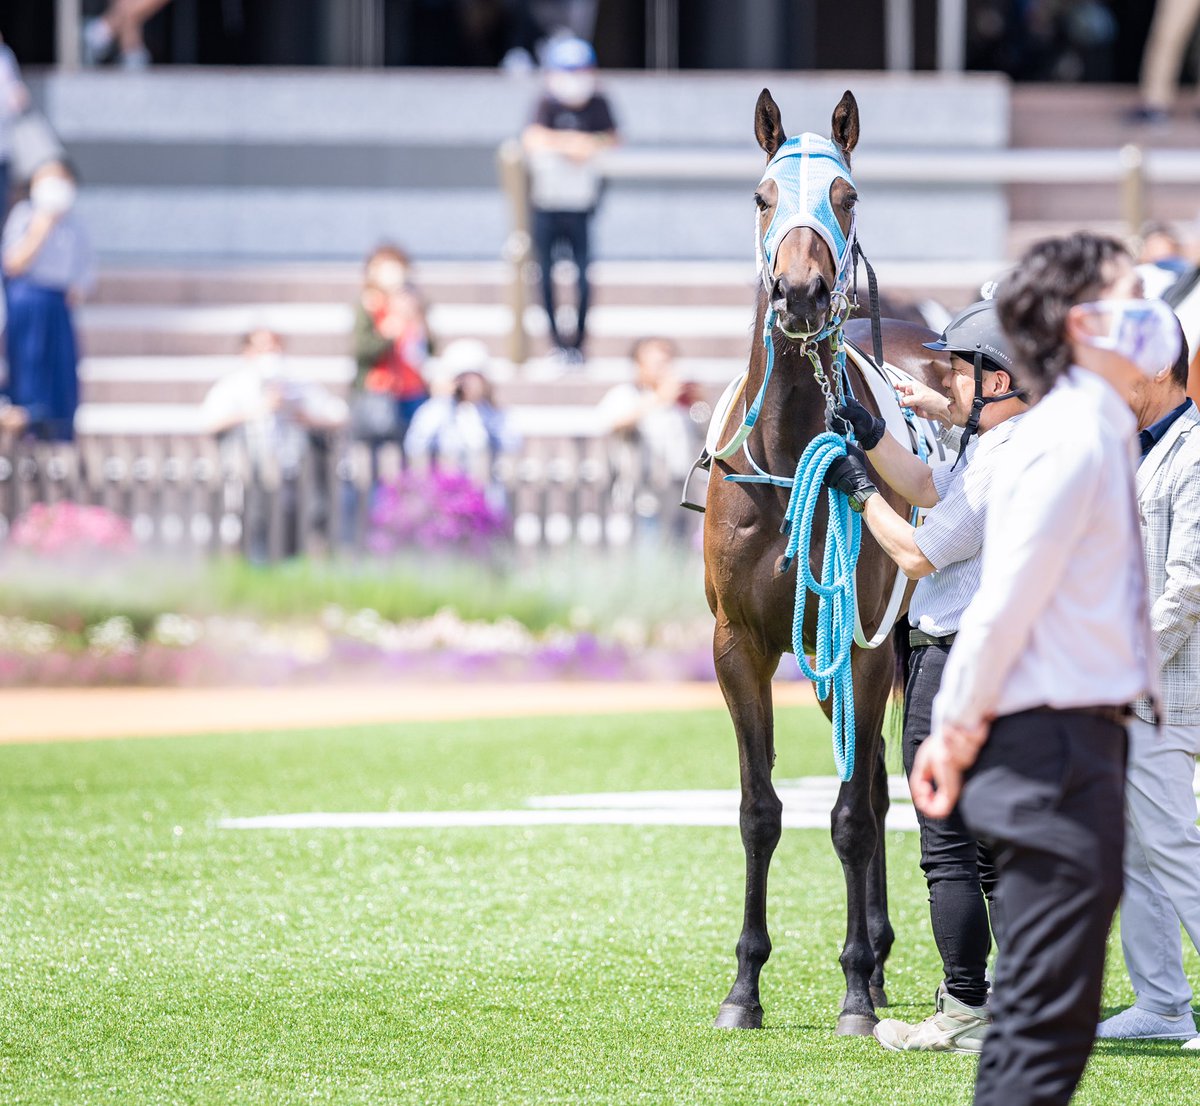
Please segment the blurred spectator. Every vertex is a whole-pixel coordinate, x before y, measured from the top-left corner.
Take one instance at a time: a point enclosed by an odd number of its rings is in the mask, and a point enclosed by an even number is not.
[[[28,198],[15,205],[5,224],[0,252],[3,263],[7,316],[8,393],[13,403],[27,410],[33,434],[46,440],[71,440],[74,436],[74,418],[78,403],[78,352],[71,312],[72,304],[92,289],[94,282],[93,260],[88,235],[74,210],[77,190],[74,172],[64,161],[44,163],[32,176]]]
[[[1140,237],[1140,247],[1137,255],[1138,271],[1142,278],[1144,290],[1147,297],[1161,297],[1182,277],[1190,273],[1194,267],[1187,257],[1180,237],[1169,224],[1158,222],[1152,222],[1143,226]]]
[[[401,442],[415,413],[429,395],[423,372],[431,348],[424,307],[411,282],[411,263],[406,253],[394,245],[381,245],[367,258],[364,285],[355,313],[354,344],[357,367],[352,419],[355,436],[376,444],[389,440]]]
[[[245,337],[242,348],[243,364],[214,383],[203,403],[202,420],[206,431],[243,444],[252,460],[259,462],[272,457],[284,472],[295,472],[310,447],[310,432],[334,430],[344,426],[349,416],[345,402],[320,385],[297,379],[287,373],[281,336],[268,329],[256,329]]]
[[[83,30],[83,60],[86,65],[98,65],[108,60],[116,51],[122,68],[137,70],[148,68],[152,60],[144,41],[143,30],[145,23],[168,4],[171,0],[111,0],[103,15],[87,20]]]
[[[25,111],[29,103],[28,91],[22,81],[15,56],[0,36],[0,220],[7,213],[10,193],[11,130],[13,121]]]
[[[1140,80],[1141,105],[1131,113],[1131,122],[1161,124],[1167,121],[1177,93],[1184,58],[1200,19],[1200,0],[1157,0],[1152,23],[1143,53]]]
[[[536,107],[533,122],[523,131],[522,142],[530,163],[534,245],[541,271],[541,286],[551,337],[559,355],[569,363],[582,363],[589,295],[590,223],[601,193],[601,178],[595,163],[597,155],[617,141],[616,125],[607,99],[596,90],[595,53],[587,41],[569,36],[549,43],[545,52],[546,88]],[[568,341],[560,334],[556,317],[552,267],[561,250],[568,254],[578,270],[578,303],[575,335]]]
[[[639,340],[631,352],[635,373],[634,381],[614,386],[602,399],[598,408],[602,425],[630,447],[624,464],[618,458],[618,485],[624,484],[636,514],[644,518],[670,511],[671,532],[683,537],[696,521],[685,512],[675,511],[676,491],[690,470],[701,444],[702,426],[692,416],[692,410],[702,411],[701,417],[707,420],[708,406],[699,402],[693,388],[681,380],[674,367],[675,351],[672,342],[662,337],[650,337]],[[649,494],[643,510],[638,497]],[[618,488],[613,495],[619,499],[622,493]]]
[[[447,346],[441,358],[433,396],[416,412],[404,442],[406,454],[415,465],[443,465],[469,474],[492,493],[498,491],[493,484],[494,460],[503,452],[513,452],[519,445],[519,438],[510,427],[506,415],[495,403],[493,387],[488,375],[490,360],[486,345],[475,339],[460,339]]]
[[[349,420],[346,403],[321,386],[288,374],[281,336],[268,329],[258,329],[247,334],[242,346],[243,364],[217,381],[204,399],[201,415],[204,428],[219,438],[224,452],[249,460],[251,485],[260,491],[271,486],[260,481],[264,466],[276,466],[282,481],[277,490],[282,497],[283,528],[279,550],[270,550],[269,519],[266,510],[247,510],[246,553],[252,560],[263,561],[277,552],[290,557],[301,549],[303,515],[306,511],[310,520],[330,506],[330,491],[319,471],[311,485],[313,499],[301,503],[299,482],[295,481],[307,458],[318,456],[328,445],[321,433],[339,430]]]

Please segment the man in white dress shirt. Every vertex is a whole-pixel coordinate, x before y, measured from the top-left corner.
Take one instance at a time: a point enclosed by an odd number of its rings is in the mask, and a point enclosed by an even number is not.
[[[1158,730],[1150,723],[1150,704],[1143,699],[1134,704],[1136,717],[1131,720],[1126,809],[1125,883],[1120,925],[1124,957],[1135,994],[1136,1004],[1101,1023],[1097,1037],[1115,1039],[1190,1039],[1185,1048],[1200,1048],[1191,1002],[1194,996],[1184,971],[1179,923],[1200,949],[1200,829],[1196,827],[1197,807],[1193,786],[1196,754],[1200,753],[1200,415],[1186,394],[1188,355],[1185,347],[1174,365],[1140,388],[1137,398],[1142,458],[1137,479],[1150,591],[1151,621],[1158,643],[1164,714]]]
[[[946,817],[957,805],[968,828],[993,849],[1005,935],[992,995],[993,1025],[982,1050],[975,1091],[975,1106],[1052,1106],[1068,1103],[1083,1071],[1096,1033],[1107,935],[1121,892],[1123,808],[1129,704],[1156,685],[1134,480],[1132,392],[1139,381],[1173,359],[1179,335],[1160,301],[1144,301],[1130,255],[1115,241],[1083,233],[1035,244],[1000,289],[997,304],[1024,382],[1045,395],[1009,440],[1009,463],[998,476],[987,518],[981,589],[964,614],[933,710],[932,734],[919,749],[910,780],[915,803],[927,817]]]

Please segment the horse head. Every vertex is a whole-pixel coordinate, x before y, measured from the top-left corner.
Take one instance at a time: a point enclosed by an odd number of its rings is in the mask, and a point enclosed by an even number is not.
[[[859,139],[859,113],[854,95],[847,90],[833,112],[830,139],[809,132],[789,139],[783,130],[780,111],[769,90],[763,89],[755,107],[755,135],[768,158],[765,174],[756,189],[756,250],[769,308],[775,312],[777,326],[789,338],[806,343],[819,339],[839,312],[853,266],[852,249],[855,238],[855,207],[858,197],[850,171],[850,156]]]

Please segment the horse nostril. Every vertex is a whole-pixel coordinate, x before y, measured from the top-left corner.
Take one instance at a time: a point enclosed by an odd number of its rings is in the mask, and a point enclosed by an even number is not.
[[[823,275],[817,274],[809,282],[807,290],[810,302],[815,310],[822,313],[827,310],[830,304],[830,288]]]

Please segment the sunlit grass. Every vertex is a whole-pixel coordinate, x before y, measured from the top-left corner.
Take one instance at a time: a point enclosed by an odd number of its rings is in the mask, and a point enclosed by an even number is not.
[[[229,831],[216,827],[221,817],[309,811],[515,808],[541,793],[736,786],[736,756],[728,719],[718,712],[635,717],[546,719],[0,748],[0,1103],[233,1103],[239,1104],[448,1102],[957,1104],[969,1102],[975,1062],[966,1057],[889,1055],[872,1041],[832,1036],[842,988],[837,956],[844,925],[841,870],[823,831],[786,832],[773,867],[770,910],[775,950],[762,979],[767,1028],[756,1033],[716,1032],[710,1022],[731,980],[741,905],[743,861],[736,829],[607,827],[360,831]],[[939,977],[913,834],[887,835],[896,944],[888,975],[894,1016],[923,1017]],[[1194,1102],[1195,1070],[1175,1044],[1102,1047],[1077,1102],[1153,1105]],[[813,710],[781,711],[778,777],[831,774],[826,724]],[[1106,1000],[1122,1004],[1131,998],[1114,945]]]

